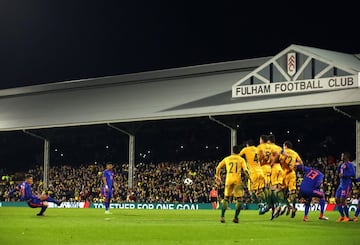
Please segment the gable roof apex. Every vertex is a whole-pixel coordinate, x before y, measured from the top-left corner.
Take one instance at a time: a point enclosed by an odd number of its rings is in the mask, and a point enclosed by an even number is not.
[[[286,49],[284,50],[295,50],[301,53],[307,54],[316,57],[317,59],[326,61],[328,63],[336,64],[337,66],[342,67],[345,69],[350,69],[354,72],[360,72],[360,59],[355,55],[357,54],[351,54],[335,51],[300,45],[292,44]]]
[[[308,64],[311,60],[311,59],[316,60],[328,65],[328,67],[318,74],[324,73],[332,67],[339,68],[347,73],[356,75],[360,73],[360,61],[359,57],[354,54],[350,54],[333,51],[317,48],[299,45],[292,44],[277,54],[247,75],[236,82],[233,86],[233,92],[236,86],[249,81],[249,79],[256,77],[262,83],[270,83],[270,79],[261,75],[260,72],[265,69],[271,65],[275,65],[278,69],[283,77],[288,80],[292,79],[285,73],[286,73],[283,69],[278,62],[278,60],[290,53],[295,52],[307,56],[307,60],[304,64]]]

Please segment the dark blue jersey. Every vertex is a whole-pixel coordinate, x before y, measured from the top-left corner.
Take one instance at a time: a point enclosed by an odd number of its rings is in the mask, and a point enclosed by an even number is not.
[[[352,178],[356,177],[355,176],[355,169],[354,165],[350,162],[343,162],[340,166],[338,170],[340,175],[341,173],[342,175],[342,177],[340,177],[340,186],[344,187],[350,184],[351,186],[352,182]]]
[[[104,177],[106,178],[106,183],[108,187],[108,188],[112,189],[113,185],[113,177],[114,175],[112,171],[107,169],[105,171],[104,169],[103,176]]]
[[[302,170],[304,171],[304,175],[303,180],[300,187],[302,189],[313,190],[320,189],[320,187],[324,177],[324,174],[318,170],[313,168],[308,167],[301,165]]]
[[[20,186],[21,196],[21,200],[24,201],[28,201],[34,198],[36,198],[36,196],[34,196],[32,192],[32,188],[30,184],[28,184],[25,180]]]

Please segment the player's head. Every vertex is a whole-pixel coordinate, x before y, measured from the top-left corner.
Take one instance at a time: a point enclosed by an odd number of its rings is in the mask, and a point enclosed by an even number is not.
[[[287,149],[292,149],[293,146],[292,145],[291,141],[288,140],[283,143],[284,147],[289,148]]]
[[[267,138],[269,143],[275,143],[275,135],[271,134],[270,135],[269,134]]]
[[[268,140],[268,136],[266,135],[261,135],[259,140],[261,140],[258,142],[262,143],[266,143]]]
[[[350,161],[350,156],[351,158],[350,152],[345,152],[341,154],[341,160],[344,161]]]
[[[107,162],[106,165],[106,169],[111,170],[112,170],[113,166],[112,162]]]
[[[26,174],[25,177],[25,181],[29,184],[33,184],[33,176],[30,174]]]
[[[232,150],[234,154],[239,154],[241,150],[241,147],[238,145],[234,145],[236,146],[233,146]]]
[[[251,139],[250,139],[246,141],[246,146],[254,146],[254,141]]]

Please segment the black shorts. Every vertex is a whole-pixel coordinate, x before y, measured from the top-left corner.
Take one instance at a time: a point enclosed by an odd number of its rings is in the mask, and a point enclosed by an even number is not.
[[[217,201],[217,197],[212,197],[210,198],[211,202],[216,202]]]

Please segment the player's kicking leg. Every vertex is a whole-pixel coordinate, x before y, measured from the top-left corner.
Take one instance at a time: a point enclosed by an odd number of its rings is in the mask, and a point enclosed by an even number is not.
[[[60,200],[56,200],[56,199],[51,197],[47,194],[43,195],[40,195],[39,198],[42,202],[43,201],[55,203],[58,206],[60,206],[63,201],[65,201],[65,197],[64,197]]]
[[[41,208],[40,212],[36,215],[39,216],[44,216],[44,212],[45,212],[48,206],[48,202],[47,201],[43,201],[39,198],[34,198],[28,201],[28,206],[32,208]]]

